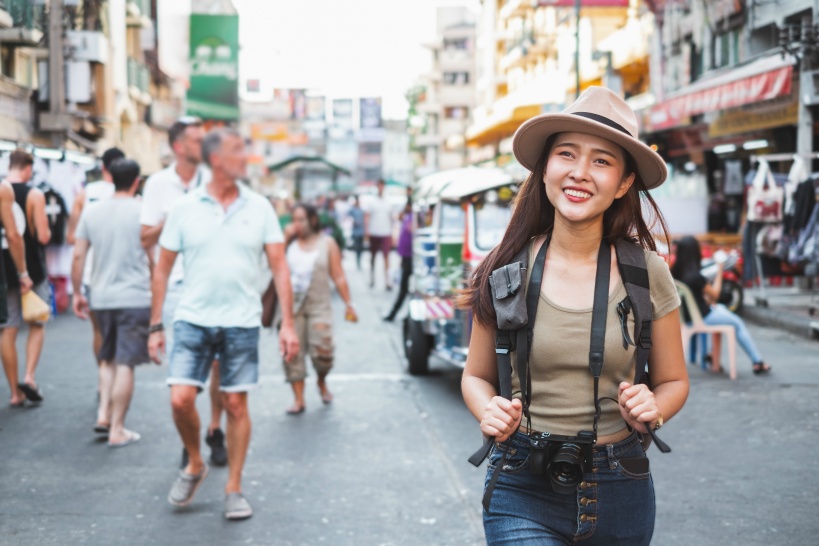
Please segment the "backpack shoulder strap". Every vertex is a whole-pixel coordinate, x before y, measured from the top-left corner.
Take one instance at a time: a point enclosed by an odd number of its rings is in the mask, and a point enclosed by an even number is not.
[[[648,359],[652,345],[651,337],[652,333],[653,311],[650,296],[650,284],[645,255],[645,250],[639,245],[632,241],[620,238],[615,244],[619,270],[634,313],[635,329],[634,335],[635,345],[635,373],[634,384],[647,382],[648,370],[647,371]],[[671,448],[656,436],[655,432],[648,427],[649,435],[661,452],[666,453],[670,452]]]
[[[648,356],[652,345],[651,340],[653,313],[650,295],[650,286],[644,250],[641,246],[631,241],[619,238],[615,244],[619,270],[630,301],[634,316],[635,328],[633,337],[636,348],[636,361],[634,383],[640,383],[645,375]]]

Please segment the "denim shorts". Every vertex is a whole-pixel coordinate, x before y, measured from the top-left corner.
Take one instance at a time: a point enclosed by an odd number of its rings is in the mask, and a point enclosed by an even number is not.
[[[484,511],[484,528],[488,545],[519,544],[546,546],[575,544],[617,546],[648,546],[654,530],[655,502],[653,483],[650,472],[635,471],[635,459],[646,459],[645,454],[636,434],[614,444],[595,446],[592,471],[584,474],[575,494],[567,495],[554,493],[547,477],[531,474],[529,467],[530,445],[527,435],[519,433],[503,444],[496,444],[490,455],[486,484],[506,451],[511,452],[493,492],[489,512]]]
[[[204,327],[177,320],[173,325],[174,344],[170,357],[168,385],[192,385],[204,389],[215,355],[219,354],[220,390],[226,392],[246,392],[258,385],[258,358],[259,328],[211,327]]]

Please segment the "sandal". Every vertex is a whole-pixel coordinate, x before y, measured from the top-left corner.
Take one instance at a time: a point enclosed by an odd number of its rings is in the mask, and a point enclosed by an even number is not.
[[[715,370],[716,369],[709,368],[711,367],[706,368],[709,373],[715,375],[720,375],[725,373],[724,369],[720,365],[719,368]]]
[[[44,399],[40,390],[39,387],[31,383],[19,383],[18,387],[23,393],[29,401],[34,402],[42,402]]]
[[[292,416],[299,415],[305,412],[306,408],[307,407],[303,405],[299,407],[295,406],[294,406],[286,410],[286,414]]]
[[[110,429],[110,424],[101,422],[99,422],[94,425],[93,429],[95,433],[107,435],[109,433]]]
[[[764,362],[760,362],[753,365],[753,373],[756,375],[763,375],[767,374],[771,372],[772,368],[771,366],[767,365]]]

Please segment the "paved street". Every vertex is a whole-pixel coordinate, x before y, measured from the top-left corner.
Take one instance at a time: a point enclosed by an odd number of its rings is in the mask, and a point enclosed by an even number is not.
[[[483,544],[479,505],[484,469],[476,470],[465,461],[480,441],[478,430],[459,397],[459,371],[435,361],[430,377],[412,378],[404,373],[400,347],[400,326],[380,322],[395,293],[367,290],[364,276],[353,271],[348,260],[349,279],[362,321],[357,324],[342,323],[337,308],[337,365],[329,383],[337,398],[331,407],[322,407],[316,388],[308,388],[308,413],[295,418],[283,415],[290,399],[270,332],[263,333],[262,388],[251,395],[254,435],[244,477],[245,490],[256,511],[252,520],[231,524],[222,517],[225,469],[213,469],[190,508],[176,512],[165,500],[176,472],[181,447],[171,420],[164,369],[154,366],[137,369],[137,387],[127,425],[144,436],[139,445],[111,451],[91,431],[95,413],[95,367],[89,355],[90,326],[66,315],[50,325],[39,378],[47,400],[41,407],[22,410],[0,409],[0,544],[128,544],[259,544],[408,545]],[[754,377],[743,354],[739,361],[739,381],[712,376],[690,365],[692,392],[685,410],[661,432],[674,451],[670,456],[651,449],[658,513],[654,545],[774,545],[814,543],[819,529],[813,497],[819,483],[819,460],[816,455],[819,373],[819,344],[775,330],[752,328],[762,351],[776,370],[771,378]],[[207,397],[199,399],[200,412],[208,412]]]

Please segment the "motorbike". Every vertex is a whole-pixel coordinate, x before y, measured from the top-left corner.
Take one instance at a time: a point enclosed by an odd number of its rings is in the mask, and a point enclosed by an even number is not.
[[[743,306],[744,294],[742,275],[743,258],[737,250],[726,252],[718,249],[714,254],[703,258],[701,262],[701,274],[712,283],[718,272],[718,262],[723,262],[722,287],[718,302],[724,305],[734,313],[740,313]]]

